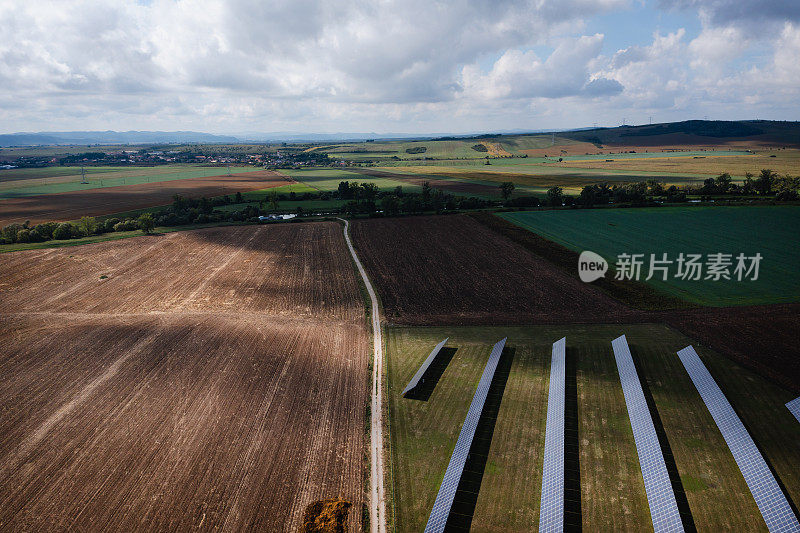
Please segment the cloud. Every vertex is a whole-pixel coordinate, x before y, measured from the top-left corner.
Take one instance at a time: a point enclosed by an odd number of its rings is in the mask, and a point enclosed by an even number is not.
[[[508,50],[496,61],[488,72],[483,73],[476,64],[465,66],[462,71],[462,98],[475,97],[485,99],[555,98],[560,98],[584,94],[591,97],[615,93],[621,91],[621,85],[618,81],[600,77],[595,79],[590,71],[590,63],[599,56],[603,43],[603,34],[596,34],[562,41],[546,59],[540,59],[534,51]]]
[[[654,35],[652,42],[632,42],[614,53],[604,52],[608,39],[587,22],[595,20],[606,34],[622,31],[600,15],[630,8],[632,0],[397,0],[341,2],[326,0],[153,0],[149,2],[85,0],[4,0],[0,4],[0,107],[6,131],[41,129],[201,129],[213,131],[296,129],[332,130],[389,128],[416,131],[584,125],[588,114],[599,115],[619,109],[658,109],[689,114],[710,97],[727,102],[758,101],[765,105],[767,93],[782,107],[798,85],[787,73],[797,72],[792,56],[798,24],[796,2],[752,2],[680,0],[662,0],[662,8],[696,10],[704,28],[691,38],[680,28]],[[757,40],[766,52],[744,64],[743,59]],[[576,122],[567,124],[567,111],[553,113],[553,101],[567,104]],[[772,32],[757,31],[744,24],[749,18],[771,26]],[[758,76],[770,78],[760,85],[752,82]]]

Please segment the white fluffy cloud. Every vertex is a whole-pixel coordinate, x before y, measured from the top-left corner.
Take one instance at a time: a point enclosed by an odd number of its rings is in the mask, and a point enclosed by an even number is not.
[[[629,107],[680,110],[719,80],[768,74],[773,78],[770,94],[778,94],[786,78],[780,70],[797,68],[785,50],[792,51],[797,26],[788,21],[776,38],[774,58],[738,74],[717,67],[735,61],[748,42],[740,26],[718,22],[721,1],[674,0],[664,7],[695,10],[705,19],[703,32],[690,41],[681,29],[605,56],[603,34],[584,35],[587,21],[596,15],[630,8],[631,0],[394,0],[342,2],[319,0],[173,0],[132,1],[72,0],[0,0],[0,111],[3,131],[107,128],[122,129],[198,129],[223,132],[290,129],[332,131],[365,129],[419,131],[450,131],[494,128],[574,126],[584,123],[557,123],[558,117],[547,115],[545,102],[569,102],[577,121],[589,111],[600,115],[601,105],[613,110]],[[775,13],[793,6],[776,2]]]

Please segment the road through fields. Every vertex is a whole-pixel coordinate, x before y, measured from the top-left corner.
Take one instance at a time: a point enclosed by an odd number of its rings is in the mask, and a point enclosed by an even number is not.
[[[363,266],[357,255],[348,234],[349,224],[347,220],[341,219],[344,223],[344,236],[353,259],[365,284],[371,303],[371,315],[373,335],[374,354],[371,399],[371,430],[370,453],[371,458],[370,503],[370,522],[371,532],[385,533],[386,527],[385,497],[384,490],[382,413],[383,347],[379,310],[376,294]]]

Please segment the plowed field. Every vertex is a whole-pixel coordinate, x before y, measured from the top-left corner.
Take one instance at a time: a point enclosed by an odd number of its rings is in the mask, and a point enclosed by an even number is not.
[[[355,221],[351,226],[356,248],[380,294],[387,320],[397,324],[419,325],[466,324],[509,324],[607,322],[629,320],[636,314],[594,288],[564,274],[547,261],[536,256],[467,216],[455,215],[442,217],[417,217]]]
[[[288,181],[285,177],[270,171],[257,171],[230,176],[224,175],[192,178],[141,184],[119,186],[0,200],[0,226],[29,220],[33,223],[75,220],[83,216],[96,216],[168,204],[176,193],[191,198],[218,196],[285,185]]]
[[[354,503],[348,520],[351,531],[359,530],[364,494],[365,417],[368,343],[359,288],[338,224],[317,224],[209,229],[72,248],[4,254],[0,268],[0,373],[0,530],[179,530],[206,529],[295,531],[308,504],[321,498],[342,497]]]

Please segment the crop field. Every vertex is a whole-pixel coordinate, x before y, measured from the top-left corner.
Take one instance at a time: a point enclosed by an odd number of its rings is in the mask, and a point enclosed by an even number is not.
[[[206,229],[56,250],[17,252],[4,255],[0,270],[0,305],[6,311],[0,319],[0,369],[5,377],[0,384],[0,486],[0,526],[7,530],[187,530],[192,529],[297,530],[306,507],[320,498],[342,497],[354,503],[347,521],[351,531],[359,530],[363,501],[368,342],[359,287],[338,223],[308,224]]]
[[[83,216],[97,216],[146,208],[171,203],[173,196],[177,194],[192,198],[218,196],[287,185],[286,177],[270,171],[255,171],[231,176],[218,174],[213,176],[189,178],[140,184],[98,188],[87,190],[0,200],[0,226],[15,222],[21,223],[29,219],[32,223],[75,220]]]
[[[658,272],[648,283],[660,290],[696,304],[718,306],[796,302],[800,299],[800,281],[796,275],[795,266],[800,263],[800,249],[790,245],[795,239],[795,229],[800,223],[800,208],[795,206],[755,206],[751,207],[681,207],[634,209],[569,210],[505,213],[501,217],[573,250],[591,250],[603,256],[613,266],[618,254],[645,253],[644,279],[647,275],[650,253],[660,259],[665,252],[675,262],[679,253],[704,255],[720,253],[733,254],[733,264],[730,268],[731,280],[706,279],[707,273],[703,270],[702,281],[685,280],[675,277],[677,266],[673,263],[666,282]],[[758,279],[738,281],[733,273],[736,265],[735,257],[740,253],[750,256],[760,253],[762,257]]]
[[[583,186],[604,182],[615,183],[635,182],[650,179],[655,179],[667,185],[702,184],[703,177],[687,173],[617,171],[598,169],[583,169],[564,166],[560,163],[542,161],[541,163],[533,162],[523,159],[509,159],[496,162],[489,166],[482,165],[478,166],[459,163],[446,166],[417,166],[395,167],[390,171],[397,174],[407,174],[406,180],[418,175],[418,180],[435,180],[461,182],[461,187],[478,184],[496,189],[501,182],[510,181],[516,185],[515,194],[536,193],[544,193],[549,187],[560,186],[569,194],[578,194]]]
[[[507,335],[513,358],[492,435],[488,458],[484,470],[472,474],[480,483],[471,524],[474,531],[528,531],[538,522],[551,343],[566,335],[568,359],[574,362],[566,380],[574,382],[572,416],[576,419],[577,435],[567,433],[568,464],[579,466],[580,502],[567,504],[586,531],[640,531],[648,528],[651,520],[629,420],[610,341],[625,332],[643,380],[652,395],[694,524],[699,531],[767,531],[763,520],[727,446],[675,352],[694,341],[671,329],[655,324],[575,326],[387,328],[388,397],[391,422],[393,511],[398,532],[423,530],[492,343]],[[800,501],[800,427],[783,404],[794,396],[714,352],[694,345],[795,502]],[[445,338],[456,351],[427,401],[404,399],[399,393],[435,344]]]
[[[63,167],[51,167],[44,169],[16,169],[0,171],[0,199],[14,198],[94,189],[108,187],[154,183],[192,178],[227,176],[227,169],[223,167],[204,167],[185,165],[167,165],[154,167],[125,167],[119,168],[105,167],[87,172],[86,184],[81,183],[80,169],[69,167],[70,174],[64,174]],[[248,174],[254,171],[254,167],[231,167],[231,175]],[[39,171],[32,174],[27,171]]]
[[[800,150],[794,149],[785,150],[764,150],[749,154],[740,152],[730,152],[726,153],[718,151],[697,152],[691,157],[676,157],[667,155],[652,157],[656,154],[615,154],[598,157],[594,160],[588,160],[588,156],[575,156],[565,160],[565,165],[578,168],[588,168],[615,171],[685,173],[708,176],[716,176],[726,171],[736,178],[743,179],[747,172],[757,176],[762,168],[768,168],[780,174],[789,174],[793,176],[800,174]],[[637,155],[646,157],[631,158],[626,156]],[[604,159],[613,159],[609,163]]]
[[[323,170],[282,170],[281,173],[320,192],[332,192],[338,190],[339,183],[343,181],[363,183],[373,183],[382,191],[394,190],[399,185],[409,191],[416,191],[418,187],[388,177],[370,175],[355,170],[325,169]]]
[[[451,216],[358,220],[351,224],[354,245],[380,295],[387,320],[399,324],[457,324],[550,323],[562,321],[576,321],[620,320],[631,317],[631,313],[615,300],[567,275],[549,263],[482,225],[470,217],[462,215]]]

